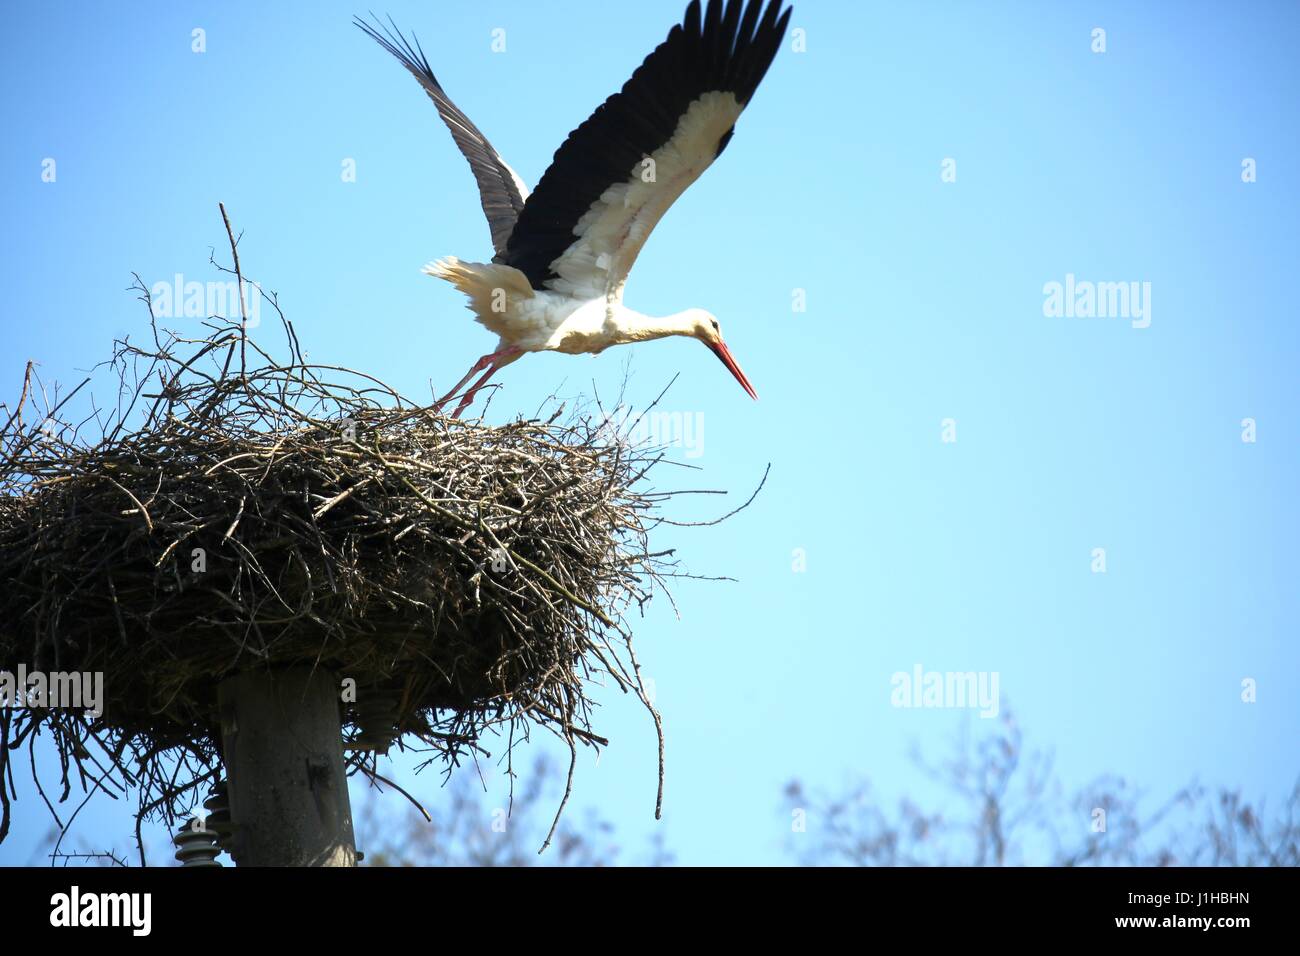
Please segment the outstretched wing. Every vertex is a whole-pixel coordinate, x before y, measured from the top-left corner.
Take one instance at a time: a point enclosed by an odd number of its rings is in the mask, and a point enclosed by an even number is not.
[[[642,245],[663,214],[728,145],[736,122],[774,59],[792,10],[780,11],[781,1],[747,0],[711,0],[702,18],[699,0],[691,0],[684,19],[645,60],[619,92],[610,97],[566,139],[522,211],[505,247],[494,260],[523,271],[534,288],[548,288],[583,296],[617,298]]]
[[[489,224],[494,251],[502,252],[528,197],[527,188],[481,132],[449,98],[434,75],[413,33],[414,44],[408,41],[390,20],[391,30],[376,18],[374,26],[356,17],[355,24],[397,58],[424,88],[450,132],[457,146],[468,161],[479,188],[481,204]]]

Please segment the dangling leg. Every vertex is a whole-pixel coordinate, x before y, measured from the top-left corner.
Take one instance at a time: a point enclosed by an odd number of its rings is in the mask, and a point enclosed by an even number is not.
[[[434,407],[438,408],[450,401],[473,376],[489,366],[494,356],[490,354],[482,357],[475,363],[461,380],[448,392],[441,398],[434,402]]]
[[[512,346],[505,348],[490,356],[493,360],[490,366],[465,394],[451,417],[459,418],[461,414],[472,402],[476,394],[486,383],[493,374],[516,359],[523,354],[523,350]]]
[[[448,392],[434,403],[434,407],[438,408],[450,401],[473,376],[495,364],[508,353],[512,351],[519,352],[511,347],[504,347],[495,352],[483,356],[475,363],[461,380]]]
[[[472,402],[477,392],[498,369],[500,367],[494,364],[484,373],[464,395],[451,417],[458,419],[462,413]]]

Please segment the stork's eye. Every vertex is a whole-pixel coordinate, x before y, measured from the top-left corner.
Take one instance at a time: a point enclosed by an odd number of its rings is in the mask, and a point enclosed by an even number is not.
[[[715,332],[720,331],[719,324],[716,319],[712,319],[711,322],[712,327]]]

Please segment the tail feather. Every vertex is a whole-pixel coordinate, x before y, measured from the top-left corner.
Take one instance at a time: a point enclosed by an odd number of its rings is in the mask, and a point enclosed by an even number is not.
[[[448,281],[468,297],[470,301],[468,307],[482,324],[499,335],[506,336],[511,331],[507,318],[513,313],[512,300],[532,298],[534,291],[525,275],[513,267],[495,263],[481,263],[464,261],[454,257],[446,257],[424,265],[422,271],[427,274]]]

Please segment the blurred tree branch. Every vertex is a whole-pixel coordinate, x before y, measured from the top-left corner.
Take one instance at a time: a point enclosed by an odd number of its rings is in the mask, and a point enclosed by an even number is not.
[[[933,765],[914,753],[917,764],[951,799],[944,807],[924,808],[906,798],[892,811],[884,807],[865,781],[838,795],[810,794],[798,780],[786,785],[785,807],[805,824],[791,834],[790,848],[798,862],[813,865],[902,866],[937,865],[1005,866],[1009,865],[1300,866],[1300,780],[1277,815],[1270,818],[1263,803],[1251,804],[1239,790],[1209,790],[1193,782],[1150,810],[1146,797],[1117,775],[1104,775],[1066,795],[1049,753],[1025,748],[1021,728],[1006,710],[991,732],[974,735],[966,724],[949,759]]]
[[[538,758],[532,771],[520,777],[521,785],[506,806],[494,807],[484,795],[475,774],[456,773],[444,788],[423,801],[433,820],[427,821],[414,807],[403,803],[401,813],[393,813],[381,794],[358,802],[355,813],[357,847],[365,854],[364,865],[377,866],[602,866],[626,863],[659,866],[671,864],[672,858],[663,845],[662,833],[658,831],[642,859],[625,860],[611,824],[589,807],[580,821],[562,819],[546,853],[537,853],[551,824],[555,792],[564,787],[565,772],[545,758]]]

